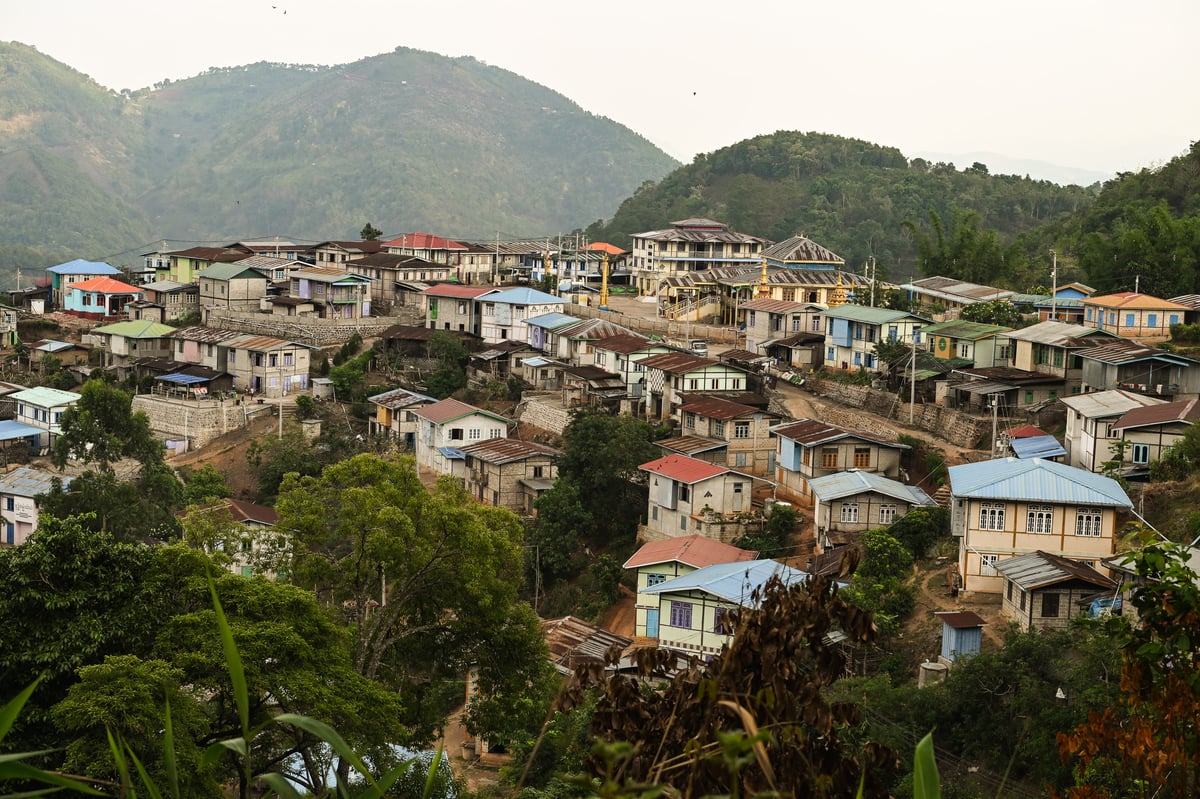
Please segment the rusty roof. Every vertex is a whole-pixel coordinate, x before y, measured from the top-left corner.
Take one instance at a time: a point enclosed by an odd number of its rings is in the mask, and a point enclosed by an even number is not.
[[[169,337],[202,343],[217,343],[242,335],[238,332],[201,326],[190,326],[175,330]]]
[[[729,400],[717,397],[707,397],[694,400],[680,406],[679,410],[694,413],[701,416],[723,420],[731,420],[742,416],[764,412],[759,409]],[[777,414],[770,414],[777,417]]]
[[[830,442],[846,438],[856,438],[872,442],[887,447],[899,449],[910,449],[910,446],[894,441],[890,441],[866,432],[844,428],[811,418],[803,418],[793,422],[787,423],[771,428],[776,435],[806,446],[811,446]]]
[[[633,643],[633,639],[611,632],[572,616],[542,620],[541,626],[548,648],[551,662],[560,672],[567,673],[572,671],[579,662],[605,662],[609,651],[622,651]]]
[[[1079,580],[1102,589],[1116,589],[1117,583],[1089,566],[1049,552],[1039,550],[1001,560],[995,564],[995,570],[1024,590],[1034,590],[1055,585],[1071,580]]]
[[[416,416],[435,423],[440,424],[473,414],[482,414],[506,423],[511,423],[511,420],[489,411],[468,404],[452,398],[448,398],[412,411]]]
[[[739,304],[739,308],[743,310],[759,310],[771,313],[781,313],[797,312],[811,308],[813,304],[790,301],[770,299],[756,299]],[[824,309],[824,305],[819,307]]]
[[[560,451],[545,445],[513,438],[493,438],[479,441],[459,448],[466,454],[486,462],[500,464],[515,462],[537,456],[557,457],[561,455]]]
[[[244,334],[222,342],[223,346],[232,349],[239,349],[251,351],[267,351],[290,347],[298,347],[307,348],[307,345],[267,336],[261,336],[250,334]]]
[[[949,626],[954,629],[968,629],[986,626],[987,622],[978,615],[972,611],[946,611],[942,612],[935,612],[935,616],[939,617],[945,625]]]
[[[1178,363],[1200,363],[1194,359],[1126,339],[1114,339],[1074,352],[1080,357],[1108,364],[1123,364],[1143,360],[1163,360]]]
[[[702,369],[709,366],[719,365],[719,361],[683,352],[669,352],[647,356],[639,362],[646,369],[658,369],[669,374],[681,374]]]
[[[668,539],[648,542],[641,547],[623,564],[623,568],[630,569],[671,562],[678,562],[698,569],[720,563],[730,563],[754,560],[757,556],[756,552],[743,549],[697,534],[674,537]]]
[[[654,441],[655,445],[665,450],[691,456],[701,453],[727,448],[728,444],[726,441],[706,438],[701,436],[685,435]]]
[[[665,348],[666,344],[651,341],[637,334],[620,334],[606,337],[598,340],[592,346],[599,349],[627,354],[644,351],[656,347]]]
[[[1177,422],[1193,423],[1200,418],[1200,399],[1183,400],[1134,408],[1129,410],[1114,423],[1111,429],[1116,430],[1137,428]]]

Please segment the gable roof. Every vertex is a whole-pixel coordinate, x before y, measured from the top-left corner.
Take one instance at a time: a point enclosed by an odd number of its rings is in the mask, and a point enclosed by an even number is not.
[[[935,324],[924,328],[923,333],[930,335],[939,335],[951,338],[969,340],[973,341],[988,338],[1011,330],[1012,328],[1006,326],[956,319]]]
[[[1080,357],[1108,364],[1118,365],[1146,360],[1158,360],[1174,364],[1187,366],[1200,365],[1200,361],[1126,339],[1116,339],[1078,350],[1075,354]]]
[[[1052,320],[1047,320],[1006,334],[1009,339],[1068,347],[1095,346],[1102,342],[1089,342],[1085,340],[1092,337],[1116,338],[1117,336],[1111,332],[1072,323]]]
[[[237,279],[249,279],[267,281],[267,276],[243,261],[229,263],[217,263],[206,268],[199,273],[199,278],[226,281]]]
[[[805,303],[792,301],[763,298],[741,303],[739,307],[744,310],[759,310],[771,313],[782,313],[797,312],[815,307],[820,310],[825,310],[827,306],[823,306],[813,303]]]
[[[731,563],[755,560],[757,553],[715,540],[699,534],[686,535],[645,543],[623,564],[623,568],[630,569],[671,562],[678,562],[697,569],[720,563]]]
[[[743,416],[758,413],[763,413],[777,418],[778,414],[770,413],[751,406],[717,397],[701,397],[680,406],[679,411],[695,413],[701,416],[723,420],[731,420]]]
[[[222,345],[228,348],[262,352],[290,347],[310,348],[308,346],[300,343],[266,336],[260,336],[252,334],[241,334],[229,339],[222,340]]]
[[[51,407],[72,404],[82,398],[78,393],[46,387],[35,387],[15,392],[10,395],[11,399],[21,402],[25,402],[42,407]]]
[[[1129,429],[1178,422],[1194,423],[1200,416],[1200,400],[1191,399],[1129,409],[1113,426],[1113,430]]]
[[[806,237],[800,235],[796,235],[763,249],[762,253],[763,257],[772,260],[789,263],[845,264],[845,259],[830,250]]]
[[[572,616],[541,620],[540,624],[547,646],[550,662],[560,673],[569,674],[581,662],[605,662],[607,652],[615,646],[623,650],[633,643],[632,639],[609,631]]]
[[[515,462],[538,456],[560,456],[561,452],[551,447],[533,442],[512,438],[491,438],[472,443],[459,448],[466,454],[489,463],[502,464]]]
[[[1061,402],[1080,416],[1090,419],[1121,415],[1132,409],[1153,405],[1164,404],[1165,400],[1119,389],[1112,389],[1104,391],[1092,392],[1060,398]]]
[[[933,613],[942,620],[943,624],[954,629],[969,629],[982,627],[987,625],[987,622],[978,615],[972,611],[944,611]]]
[[[393,410],[410,407],[414,405],[429,404],[437,402],[435,398],[403,388],[398,388],[393,390],[374,395],[367,398],[369,402]]]
[[[639,362],[644,369],[658,369],[669,374],[682,374],[703,369],[710,366],[721,365],[718,360],[703,357],[689,353],[677,351],[648,355]]]
[[[1049,435],[1012,438],[1009,444],[1017,458],[1024,459],[1061,457],[1067,454],[1065,449],[1057,439]]]
[[[1041,459],[1024,460],[1011,457],[952,466],[949,470],[951,492],[954,497],[964,498],[1027,501],[1061,504],[1131,508],[1132,504],[1125,492],[1116,481],[1108,477],[1063,464]]]
[[[543,305],[550,304],[565,305],[565,299],[532,288],[522,287],[502,291],[487,297],[487,301],[503,304],[524,305]]]
[[[473,286],[445,283],[432,286],[420,292],[421,296],[446,297],[460,299],[474,299],[497,291],[496,289],[484,286]]]
[[[1151,295],[1133,292],[1120,292],[1108,295],[1087,297],[1081,301],[1085,305],[1098,306],[1110,309],[1144,309],[1157,310],[1161,309],[1185,311],[1190,310],[1189,306],[1174,302]]]
[[[910,446],[894,441],[890,441],[866,432],[848,429],[810,418],[804,418],[786,423],[771,428],[771,432],[780,437],[789,439],[805,446],[811,446],[830,442],[846,438],[858,438],[887,447],[898,449],[910,449]]]
[[[0,476],[0,493],[23,497],[34,498],[51,490],[54,479],[59,479],[63,487],[67,487],[73,478],[53,472],[22,466]],[[35,433],[41,431],[31,428]]]
[[[559,312],[549,312],[526,320],[527,325],[541,328],[547,330],[554,330],[558,328],[563,328],[574,324],[580,321],[578,318]]]
[[[734,471],[727,467],[703,461],[680,454],[672,454],[640,465],[640,470],[659,474],[676,481],[691,484]]]
[[[915,291],[959,303],[972,303],[982,301],[991,301],[1012,297],[1015,292],[944,276],[930,276],[900,286],[901,290]]]
[[[214,344],[242,335],[238,332],[203,326],[190,326],[176,329],[171,335],[171,337],[187,341]]]
[[[1001,560],[996,563],[994,568],[1008,579],[1026,591],[1047,587],[1071,580],[1080,580],[1102,589],[1116,589],[1117,583],[1094,569],[1081,563],[1044,551],[1039,550]]]
[[[649,340],[635,333],[605,337],[595,342],[592,347],[624,354],[630,354],[656,348],[666,348],[667,344]]]
[[[433,234],[422,232],[414,232],[399,236],[393,239],[383,242],[383,246],[428,250],[468,250],[465,245]]]
[[[452,398],[448,398],[413,410],[414,415],[436,424],[441,424],[474,414],[482,414],[511,425],[511,420],[486,410],[468,404]]]
[[[879,325],[906,319],[924,322],[932,321],[905,311],[849,304],[845,304],[832,307],[819,313],[825,317]]]
[[[110,275],[121,274],[121,270],[103,262],[93,262],[81,259],[77,259],[47,268],[46,271],[60,275]]]
[[[930,506],[936,504],[926,492],[915,486],[910,486],[871,472],[854,469],[810,479],[808,482],[812,492],[818,501],[829,501],[866,492],[871,492],[916,505]]]
[[[126,338],[148,339],[169,337],[177,329],[172,326],[151,321],[143,320],[129,320],[93,328],[90,333],[122,336]]]
[[[702,591],[723,600],[746,607],[753,606],[752,596],[755,591],[760,589],[773,577],[779,577],[786,586],[803,581],[808,577],[807,573],[790,567],[773,560],[754,560],[750,561],[714,564],[654,586],[643,589],[643,593],[650,594],[674,593],[695,590]]]
[[[141,293],[137,287],[109,277],[93,277],[88,280],[76,283],[70,287],[72,291],[77,290],[112,294],[123,293]]]

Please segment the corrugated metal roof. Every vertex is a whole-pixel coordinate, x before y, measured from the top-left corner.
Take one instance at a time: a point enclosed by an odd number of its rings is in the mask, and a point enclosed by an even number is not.
[[[673,454],[639,465],[640,470],[659,474],[676,481],[691,484],[734,471],[727,467],[703,461],[680,454]]]
[[[999,333],[1010,331],[1010,327],[963,320],[959,319],[942,322],[924,328],[923,333],[930,335],[939,335],[951,338],[975,341],[993,336]]]
[[[239,332],[201,326],[192,326],[176,329],[170,337],[201,343],[218,343],[242,335]]]
[[[1091,327],[1061,321],[1047,320],[1006,334],[1007,337],[1014,340],[1068,347],[1096,346],[1099,342],[1087,342],[1087,338],[1094,337],[1115,338],[1114,334]]]
[[[1060,401],[1080,416],[1090,419],[1119,416],[1135,408],[1163,404],[1165,400],[1119,389],[1108,390],[1064,397]]]
[[[1022,459],[1063,457],[1067,454],[1061,443],[1052,436],[1047,435],[1011,439],[1010,444],[1017,458]]]
[[[140,293],[138,288],[122,281],[103,276],[72,284],[69,288],[73,291],[76,290],[111,294]]]
[[[223,346],[233,349],[242,349],[251,351],[262,352],[288,347],[305,346],[297,343],[272,337],[246,334],[222,341]]]
[[[556,329],[556,334],[572,340],[584,340],[593,341],[606,340],[615,336],[633,334],[632,330],[609,320],[596,318],[579,321],[565,328]]]
[[[1105,363],[1118,365],[1146,360],[1156,360],[1179,365],[1193,365],[1200,364],[1198,360],[1152,347],[1125,339],[1116,339],[1099,345],[1078,350],[1075,354],[1080,357]]]
[[[1016,458],[1006,458],[952,466],[949,471],[952,496],[961,498],[1014,500],[1090,506],[1133,507],[1128,496],[1116,481],[1107,477],[1063,464],[1041,459],[1023,460]]]
[[[267,276],[250,265],[240,261],[232,263],[220,263],[209,266],[199,273],[200,278],[222,281],[229,281],[235,279],[258,280],[266,282]]]
[[[934,615],[940,618],[944,624],[954,629],[967,629],[985,626],[988,623],[977,614],[971,611],[944,611],[942,612],[935,612]]]
[[[542,620],[541,626],[549,652],[551,663],[562,673],[570,673],[578,662],[604,662],[609,651],[614,648],[623,651],[633,643],[632,639],[611,632],[572,616]]]
[[[700,453],[710,452],[727,448],[729,443],[721,440],[711,439],[698,436],[678,436],[655,441],[655,445],[665,450],[691,456]]]
[[[61,275],[112,275],[121,274],[121,270],[103,262],[92,262],[81,259],[77,259],[47,268],[49,272]]]
[[[803,236],[796,235],[764,249],[761,254],[768,259],[788,263],[812,263],[845,264],[845,259],[823,246]]]
[[[399,236],[383,243],[386,247],[395,247],[413,249],[458,251],[468,249],[465,245],[436,235],[424,232],[414,232]]]
[[[70,484],[72,478],[45,471],[27,467],[20,467],[9,473],[0,475],[0,493],[31,498],[50,492],[54,478],[59,478],[64,488]],[[41,431],[31,428],[36,433]]]
[[[437,401],[435,398],[406,389],[400,388],[368,397],[368,401],[380,406],[393,410],[411,407],[415,405],[431,404]]]
[[[721,563],[735,563],[755,560],[757,553],[715,540],[699,534],[683,536],[648,542],[641,547],[623,564],[623,568],[634,569],[644,566],[673,562],[678,562],[697,569]]]
[[[518,461],[537,456],[560,456],[561,452],[553,448],[533,442],[510,438],[494,438],[479,441],[460,448],[467,455],[491,463],[504,464]]]
[[[771,431],[776,435],[808,446],[830,442],[848,437],[861,439],[896,449],[910,449],[910,446],[894,441],[889,441],[864,431],[852,430],[809,418],[804,418],[773,427]]]
[[[1120,430],[1164,424],[1175,422],[1187,422],[1192,423],[1200,418],[1200,400],[1190,399],[1131,409],[1122,416],[1113,426],[1112,430]]]
[[[709,366],[718,365],[720,361],[683,352],[668,352],[648,356],[639,362],[645,369],[658,369],[669,374],[682,374],[703,369]]]
[[[474,299],[488,294],[499,293],[496,289],[487,287],[452,284],[447,283],[435,285],[421,292],[422,296],[445,297],[460,299]]]
[[[943,276],[934,276],[917,280],[901,285],[899,289],[938,296],[957,302],[970,304],[975,302],[1005,299],[1013,296],[1015,292]]]
[[[413,411],[414,415],[435,423],[440,424],[477,413],[511,424],[511,420],[489,411],[468,404],[452,398],[448,398],[417,409]]]
[[[487,296],[486,301],[503,304],[522,305],[543,305],[552,304],[565,305],[565,299],[532,288],[524,287],[522,288],[511,289]]]
[[[642,590],[647,594],[679,593],[698,590],[744,607],[753,606],[752,595],[764,586],[773,577],[779,577],[786,586],[806,580],[808,574],[772,560],[754,560],[751,561],[715,564]]]
[[[910,318],[925,323],[931,321],[906,312],[883,308],[848,304],[833,307],[821,312],[820,315],[827,318],[841,319],[872,324],[886,324],[891,322]]]
[[[760,412],[757,408],[717,397],[707,397],[692,401],[680,406],[679,410],[694,413],[701,416],[724,420],[730,420]],[[777,417],[777,413],[769,415]]]
[[[653,342],[637,334],[621,334],[600,339],[593,344],[594,348],[625,354],[640,352],[656,348],[666,349],[666,345],[660,342]]]
[[[46,387],[36,387],[19,391],[11,395],[12,399],[21,402],[27,402],[31,404],[46,408],[72,404],[82,398],[78,393]]]
[[[1120,292],[1114,294],[1088,297],[1082,301],[1085,306],[1094,306],[1112,309],[1146,309],[1155,310],[1159,309],[1184,311],[1191,310],[1189,306],[1150,295],[1132,292]]]
[[[92,328],[91,333],[97,334],[121,336],[125,338],[142,339],[149,339],[164,338],[175,332],[176,328],[168,325],[146,320],[130,320]]]
[[[866,492],[871,492],[894,498],[915,505],[931,506],[937,504],[927,493],[918,487],[905,484],[874,473],[860,470],[848,470],[810,479],[808,483],[817,501],[829,501]]]
[[[824,310],[827,306],[789,301],[763,298],[741,303],[739,308],[743,310],[751,310],[782,314],[792,312],[797,312],[814,307]]]
[[[578,318],[559,312],[551,312],[527,319],[525,324],[548,330],[554,330],[561,327],[572,325],[580,321]]]
[[[1039,550],[998,561],[995,565],[996,570],[1024,590],[1029,591],[1050,586],[1071,580],[1080,580],[1102,589],[1116,589],[1117,583],[1101,574],[1091,567],[1048,552]]]
[[[45,430],[37,428],[12,420],[2,420],[0,423],[0,441],[8,441],[29,438],[43,434]]]

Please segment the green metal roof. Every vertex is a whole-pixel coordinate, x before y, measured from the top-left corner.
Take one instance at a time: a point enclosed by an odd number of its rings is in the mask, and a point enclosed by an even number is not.
[[[96,333],[121,336],[126,338],[147,339],[167,337],[177,329],[172,326],[147,320],[132,320],[119,322],[95,328],[90,332]]]
[[[904,311],[848,304],[833,307],[819,313],[823,317],[845,319],[852,321],[873,324],[884,324],[899,320],[908,319],[923,322],[930,321]]]
[[[925,327],[923,333],[930,335],[940,335],[956,339],[977,340],[990,337],[999,333],[1010,331],[1011,327],[964,320],[950,320]]]
[[[211,265],[199,272],[199,277],[224,281],[236,279],[253,279],[267,281],[267,276],[263,273],[248,266],[235,263],[220,263]]]

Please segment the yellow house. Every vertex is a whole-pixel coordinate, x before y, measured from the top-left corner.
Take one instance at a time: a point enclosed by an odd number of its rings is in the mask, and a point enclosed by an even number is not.
[[[1115,334],[1121,337],[1143,341],[1162,341],[1170,339],[1170,325],[1182,323],[1185,319],[1185,314],[1192,309],[1177,302],[1135,292],[1121,292],[1115,294],[1084,298],[1082,302],[1084,310],[1084,323]]]

